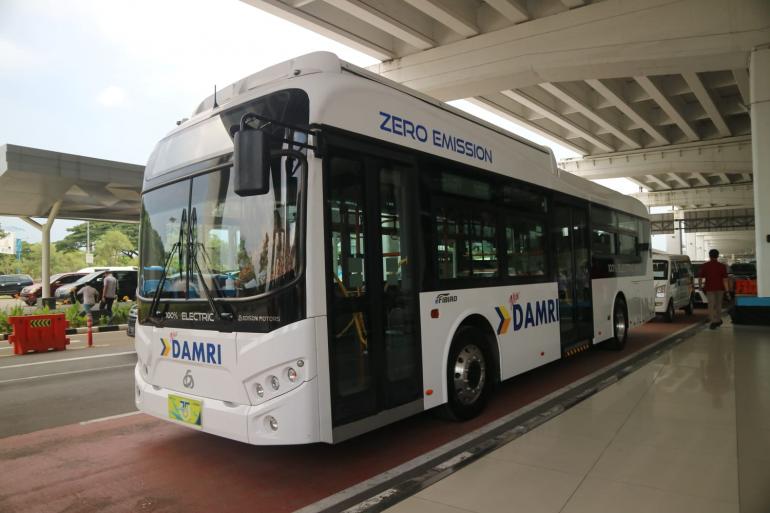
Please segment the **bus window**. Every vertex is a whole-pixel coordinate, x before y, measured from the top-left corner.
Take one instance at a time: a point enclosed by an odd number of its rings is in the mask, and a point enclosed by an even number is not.
[[[508,276],[543,276],[545,273],[544,222],[523,218],[508,214],[505,228],[506,244],[506,264]]]
[[[593,253],[600,255],[611,255],[615,254],[615,233],[600,229],[594,228],[592,231],[592,245],[591,245]]]

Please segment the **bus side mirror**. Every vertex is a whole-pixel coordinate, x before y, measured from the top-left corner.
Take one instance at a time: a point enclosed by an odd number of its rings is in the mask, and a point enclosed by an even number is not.
[[[240,130],[234,135],[234,192],[240,196],[265,195],[269,190],[270,162],[270,151],[266,133],[263,131],[242,126]]]

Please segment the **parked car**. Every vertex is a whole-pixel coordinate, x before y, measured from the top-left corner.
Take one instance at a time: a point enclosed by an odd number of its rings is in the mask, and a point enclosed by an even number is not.
[[[127,322],[127,335],[134,338],[135,334],[136,324],[138,316],[138,307],[135,303],[131,308],[128,315]]]
[[[657,314],[663,314],[668,323],[673,321],[676,309],[683,309],[689,316],[693,311],[694,277],[690,260],[688,256],[671,254],[660,252],[653,252],[653,274],[656,294],[655,299],[655,310]]]
[[[80,297],[76,294],[82,287],[88,284],[94,288],[101,294],[104,275],[106,271],[102,270],[84,276],[72,284],[60,286],[57,290],[55,296],[57,300],[75,303],[80,301]],[[135,270],[111,270],[118,282],[117,299],[122,300],[125,296],[132,300],[135,299],[137,283],[137,271]]]
[[[757,279],[757,272],[756,263],[752,262],[739,262],[731,265],[728,272],[731,277],[736,280],[741,279],[746,280]]]
[[[33,284],[33,280],[29,275],[23,274],[10,274],[8,275],[0,275],[0,295],[8,295],[14,297],[18,296],[23,288]]]
[[[76,272],[70,272],[68,273],[61,273],[51,276],[50,281],[50,293],[52,297],[55,297],[55,292],[60,286],[72,283],[86,275],[86,273]],[[23,288],[20,294],[21,299],[31,306],[34,306],[42,294],[42,283],[36,282]]]

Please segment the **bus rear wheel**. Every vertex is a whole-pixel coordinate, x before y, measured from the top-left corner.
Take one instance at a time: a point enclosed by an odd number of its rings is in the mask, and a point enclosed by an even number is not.
[[[620,296],[616,298],[613,309],[612,321],[613,329],[613,338],[607,341],[607,347],[616,350],[621,350],[625,347],[628,336],[628,328],[629,326],[627,306],[625,300]]]
[[[472,327],[462,327],[457,332],[452,343],[447,364],[447,374],[448,400],[446,408],[449,417],[459,420],[465,420],[473,418],[480,414],[486,405],[491,388],[492,382],[491,361],[487,347],[486,337],[479,330]]]

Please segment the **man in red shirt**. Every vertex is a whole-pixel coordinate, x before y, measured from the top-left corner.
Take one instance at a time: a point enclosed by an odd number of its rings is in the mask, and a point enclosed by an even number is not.
[[[699,285],[706,294],[708,303],[708,307],[710,322],[710,329],[714,329],[722,324],[721,318],[723,294],[729,294],[728,285],[728,275],[726,266],[718,261],[719,251],[713,248],[709,253],[710,260],[702,265],[699,274]],[[705,278],[705,287],[702,283]]]

